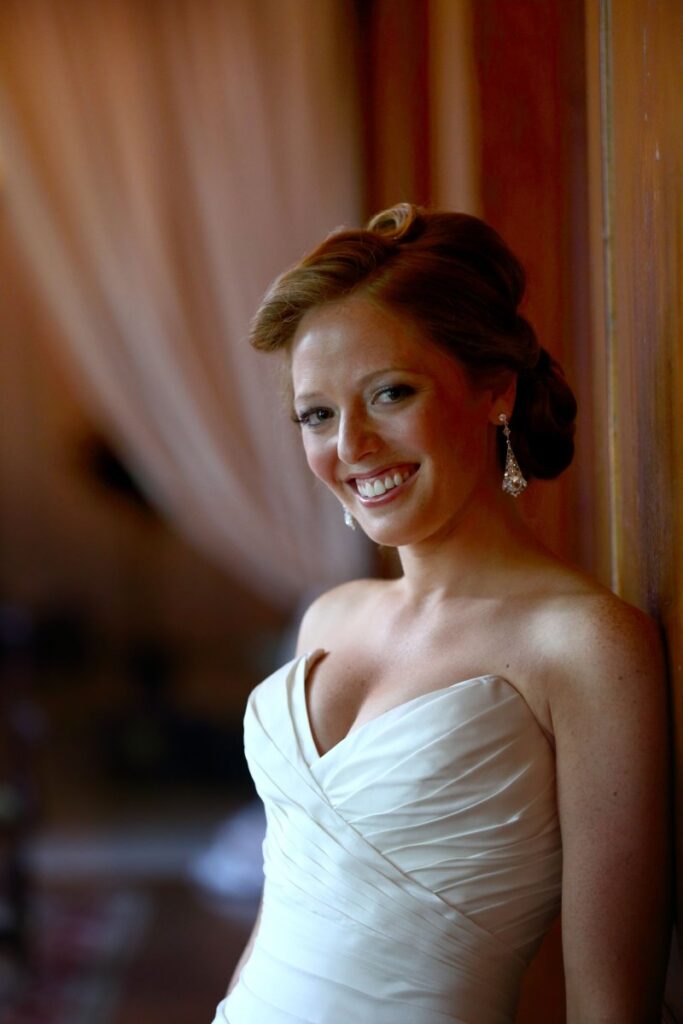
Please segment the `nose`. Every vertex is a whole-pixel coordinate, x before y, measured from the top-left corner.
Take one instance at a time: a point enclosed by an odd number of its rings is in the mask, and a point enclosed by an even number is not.
[[[337,437],[337,449],[339,460],[348,465],[356,465],[361,462],[364,457],[377,451],[381,444],[381,440],[368,417],[361,412],[356,411],[341,415]]]

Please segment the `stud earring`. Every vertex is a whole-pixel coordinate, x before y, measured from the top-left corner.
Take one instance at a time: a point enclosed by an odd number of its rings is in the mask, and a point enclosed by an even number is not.
[[[502,489],[515,498],[527,488],[527,482],[522,473],[511,446],[510,439],[510,429],[508,423],[508,419],[506,413],[501,413],[498,417],[499,422],[503,425],[503,432],[505,436],[506,446],[506,455],[505,466],[502,483]]]
[[[353,516],[347,507],[343,505],[343,516],[345,525],[352,530],[356,531],[356,522]]]

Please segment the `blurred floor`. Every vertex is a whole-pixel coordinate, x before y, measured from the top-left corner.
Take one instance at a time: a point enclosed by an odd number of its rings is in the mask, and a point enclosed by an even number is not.
[[[11,848],[24,850],[28,881],[27,960],[0,945],[0,1024],[210,1024],[256,916],[260,835],[258,814],[255,829],[244,829],[240,818],[226,834],[224,823],[253,798],[242,751],[241,715],[194,699],[201,688],[193,674],[182,688],[171,671],[168,686],[152,686],[152,695],[117,661],[103,659],[80,670],[51,665],[40,673],[29,658],[19,674],[1,676],[17,721],[32,727],[11,734],[15,759],[0,767],[0,813],[3,780],[31,796],[30,809]],[[0,884],[0,927],[7,885]],[[0,883],[8,852],[0,847]],[[226,675],[226,691],[236,677]],[[247,860],[252,874],[239,868]],[[220,831],[221,844],[212,843]]]
[[[120,813],[90,829],[83,823],[44,831],[32,845],[29,856],[32,891],[33,922],[29,933],[31,960],[28,975],[21,980],[22,993],[0,1006],[0,1024],[52,1024],[63,1019],[60,1007],[67,1006],[70,1024],[209,1024],[248,937],[258,904],[254,893],[232,900],[209,893],[190,879],[189,868],[206,848],[226,814],[218,815],[215,800],[204,803],[197,797],[190,807],[148,804],[143,822],[140,807],[126,818]],[[61,915],[62,924],[54,928],[54,920]]]
[[[153,911],[145,939],[128,973],[119,1010],[112,1024],[210,1024],[217,1004],[224,994],[229,978],[246,942],[251,926],[248,913],[235,914],[219,913],[190,886],[180,881],[168,881],[147,887],[153,902]],[[251,917],[257,908],[251,907]]]
[[[238,781],[214,780],[213,784],[147,780],[138,783],[107,777],[97,752],[98,732],[83,728],[88,706],[80,708],[78,728],[73,729],[70,715],[51,715],[53,726],[41,751],[42,811],[28,841],[27,863],[33,912],[29,933],[31,961],[27,974],[11,970],[8,984],[0,949],[0,1024],[210,1024],[249,934],[257,903],[252,887],[236,900],[210,894],[191,879],[190,869],[208,849],[223,824],[251,796]],[[122,906],[129,917],[122,928],[118,926]],[[227,852],[240,844],[242,830],[235,843],[229,838]],[[65,1004],[70,1008],[64,1017],[58,1008]],[[258,846],[250,860],[258,862]]]

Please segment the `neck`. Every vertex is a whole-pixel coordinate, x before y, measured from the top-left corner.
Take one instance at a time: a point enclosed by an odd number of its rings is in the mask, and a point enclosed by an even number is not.
[[[401,548],[399,554],[404,574],[402,584],[411,601],[439,600],[443,598],[502,596],[509,585],[512,577],[529,570],[550,554],[523,521],[515,499],[503,493],[491,492],[472,497],[458,519],[444,535]]]

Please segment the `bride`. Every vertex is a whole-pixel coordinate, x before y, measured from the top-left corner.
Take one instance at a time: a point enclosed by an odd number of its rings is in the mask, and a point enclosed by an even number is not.
[[[253,323],[252,342],[259,350],[281,352],[291,372],[291,404],[311,471],[340,499],[346,524],[399,551],[403,576],[394,580],[358,580],[319,597],[303,618],[297,656],[253,691],[244,721],[248,762],[267,812],[264,897],[256,926],[214,1022],[224,1024],[511,1024],[523,972],[561,906],[568,1024],[644,1024],[658,1019],[668,933],[667,759],[662,655],[656,625],[642,613],[548,551],[523,523],[515,499],[533,478],[555,478],[572,461],[575,401],[563,374],[518,309],[524,290],[524,271],[496,233],[475,217],[400,205],[375,217],[366,230],[339,230],[272,285]]]

